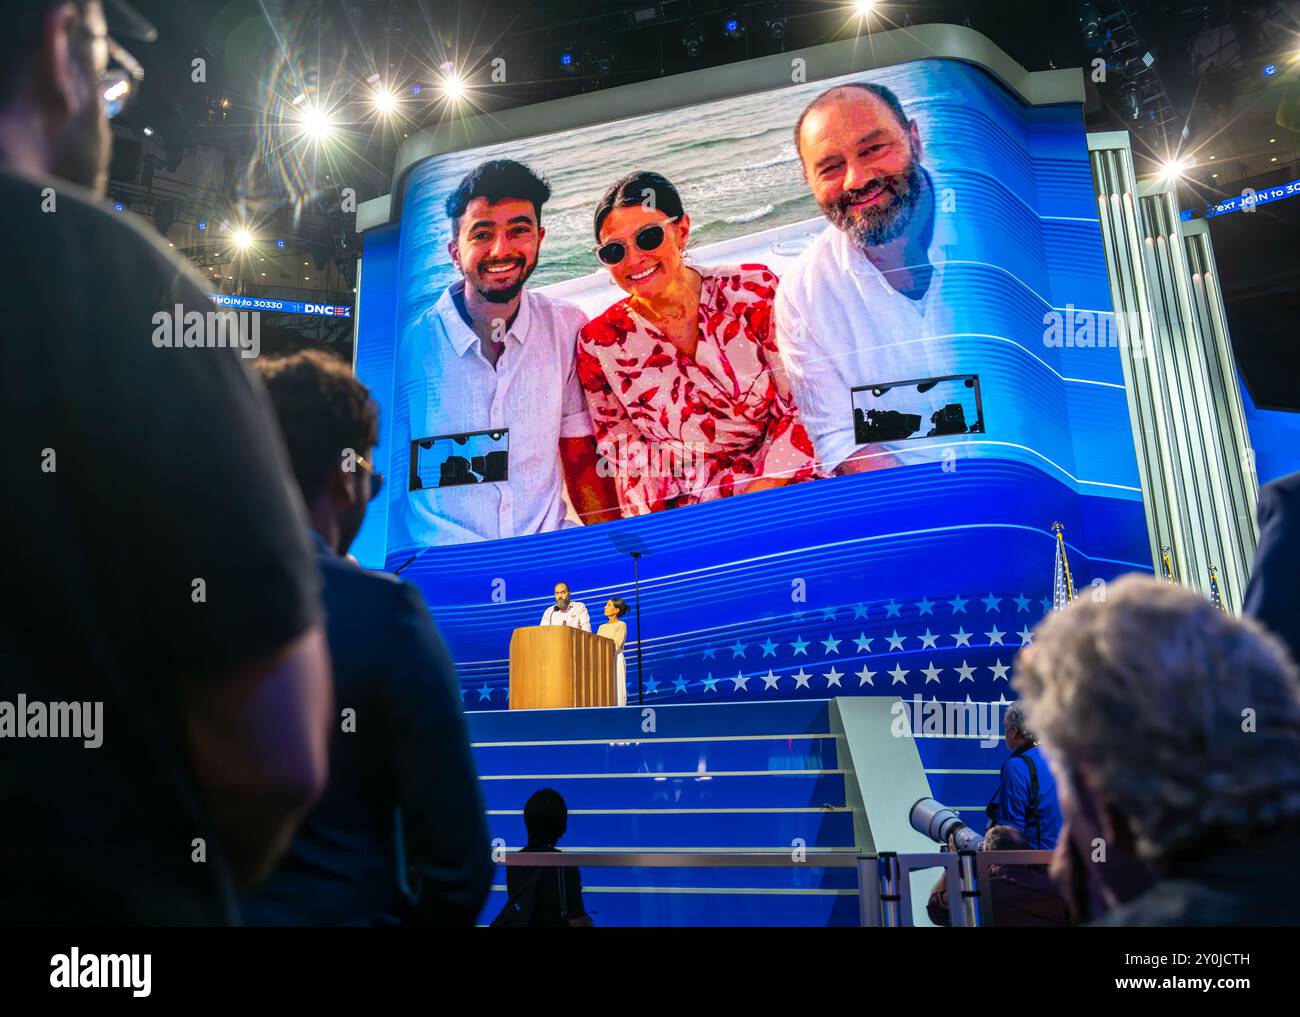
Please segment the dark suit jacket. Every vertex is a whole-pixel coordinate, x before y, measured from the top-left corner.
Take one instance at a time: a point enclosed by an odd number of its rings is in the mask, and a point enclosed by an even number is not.
[[[247,925],[314,925],[424,923],[469,925],[474,922],[488,895],[493,872],[486,819],[453,664],[417,589],[390,575],[364,570],[334,553],[317,537],[338,721],[333,735],[328,789],[305,820],[277,871],[241,905]]]
[[[1258,548],[1244,600],[1244,613],[1257,619],[1281,639],[1288,647],[1294,659],[1300,663],[1300,473],[1293,473],[1260,488],[1257,514],[1260,533]]]

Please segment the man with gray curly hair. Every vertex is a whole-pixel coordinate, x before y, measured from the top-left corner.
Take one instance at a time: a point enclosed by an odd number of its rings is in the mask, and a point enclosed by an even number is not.
[[[1300,677],[1282,645],[1255,623],[1223,613],[1198,594],[1145,577],[1127,576],[1110,585],[1102,599],[1082,600],[1039,624],[1032,651],[1021,656],[1015,683],[1061,784],[1074,858],[1082,862],[1095,908],[1108,909],[1100,924],[1179,926],[1185,925],[1294,924],[1300,920],[1300,888],[1292,874],[1300,848]],[[1136,882],[1133,856],[1146,873]]]

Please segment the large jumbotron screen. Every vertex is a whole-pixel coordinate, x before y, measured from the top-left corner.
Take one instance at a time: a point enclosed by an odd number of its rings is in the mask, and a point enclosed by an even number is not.
[[[470,709],[505,706],[510,631],[537,622],[561,579],[598,621],[607,598],[633,600],[631,550],[639,550],[646,700],[744,699],[881,693],[995,700],[1007,691],[1006,667],[1052,599],[1055,522],[1062,523],[1075,586],[1152,566],[1119,351],[1111,340],[1109,285],[1080,105],[1029,106],[976,65],[936,58],[430,157],[408,170],[391,223],[365,234],[356,365],[383,412],[378,459],[389,481],[356,546],[363,564],[397,570],[419,585],[454,653]],[[445,332],[434,328],[441,297],[462,275],[448,255],[447,197],[477,164],[517,159],[548,180],[552,195],[540,212],[545,234],[527,292],[576,306],[591,323],[578,334],[545,334],[554,373],[534,378],[529,413],[470,398]],[[852,256],[853,245],[817,203],[793,136],[800,114],[827,89],[851,81],[886,86],[914,128],[911,176],[931,276],[922,294],[889,292]],[[682,372],[668,349],[611,309],[627,296],[594,253],[593,212],[610,183],[637,169],[658,172],[675,186],[690,222],[688,262],[713,281],[705,313],[730,314],[736,325],[699,349],[700,371]],[[618,485],[620,519],[584,526],[565,483],[555,436],[590,433]],[[764,474],[782,477],[780,487],[751,483]],[[845,471],[855,457],[881,469]],[[635,694],[635,654],[629,645],[629,678]]]

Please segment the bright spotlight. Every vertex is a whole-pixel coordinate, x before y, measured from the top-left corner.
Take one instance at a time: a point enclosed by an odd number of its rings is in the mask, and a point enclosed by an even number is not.
[[[232,238],[235,245],[239,250],[246,250],[252,245],[253,241],[251,233],[245,228],[236,228],[232,235]]]
[[[853,7],[857,16],[861,18],[865,17],[873,11],[876,5],[875,0],[854,0]]]
[[[463,80],[453,69],[445,73],[441,83],[441,87],[444,97],[451,102],[459,101],[465,93],[465,86]]]
[[[373,105],[380,114],[387,115],[393,112],[396,107],[396,97],[394,93],[388,89],[381,86],[377,86],[374,91],[372,98]]]
[[[300,113],[300,123],[303,131],[312,141],[321,142],[330,137],[334,129],[334,124],[329,114],[316,104],[307,104]]]
[[[1164,162],[1161,167],[1160,176],[1165,180],[1174,180],[1182,176],[1186,169],[1190,169],[1193,163],[1190,157],[1185,156],[1172,158]]]

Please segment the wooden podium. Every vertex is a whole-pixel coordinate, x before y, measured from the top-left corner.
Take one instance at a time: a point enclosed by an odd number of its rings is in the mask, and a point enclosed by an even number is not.
[[[514,631],[510,645],[509,684],[509,709],[542,709],[616,705],[615,641],[575,628],[557,625],[521,627]]]

